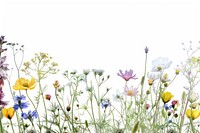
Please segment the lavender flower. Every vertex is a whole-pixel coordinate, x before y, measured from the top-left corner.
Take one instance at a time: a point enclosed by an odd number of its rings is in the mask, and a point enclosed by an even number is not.
[[[130,69],[129,71],[126,70],[124,74],[121,69],[120,71],[119,69],[119,73],[116,74],[121,77],[126,81],[129,81],[131,79],[137,79],[136,76],[136,74],[133,74],[133,70]]]
[[[5,79],[6,79],[7,76],[6,71],[10,69],[8,69],[8,64],[5,64],[6,58],[6,56],[2,56],[4,57],[0,57],[0,78]]]
[[[15,96],[14,101],[15,103],[13,108],[15,109],[13,110],[18,110],[19,108],[22,109],[27,108],[29,104],[26,100],[25,102],[26,98],[24,95],[20,95],[22,96]]]
[[[9,103],[7,101],[3,101],[4,96],[5,96],[3,92],[2,88],[0,88],[0,109],[1,109],[7,105]]]

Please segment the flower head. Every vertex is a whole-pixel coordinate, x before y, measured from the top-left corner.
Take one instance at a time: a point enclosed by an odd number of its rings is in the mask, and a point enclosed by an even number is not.
[[[120,93],[118,89],[117,89],[115,94],[113,94],[113,100],[117,102],[121,102],[122,98],[123,99],[121,91]]]
[[[124,87],[124,91],[125,95],[129,96],[133,97],[131,96],[136,96],[138,92],[137,89],[138,88],[133,88],[133,86],[130,87],[130,89],[127,85]]]
[[[46,94],[45,97],[45,99],[50,100],[51,99],[51,95],[50,94]]]
[[[3,116],[9,119],[13,119],[12,118],[14,115],[15,111],[13,107],[8,107],[10,108],[3,108],[2,111]]]
[[[164,103],[166,103],[170,101],[173,97],[174,96],[170,93],[172,92],[163,92],[161,96],[162,99]]]
[[[109,106],[111,106],[111,105],[110,101],[106,99],[107,100],[102,101],[101,104],[102,108],[106,108],[105,109]]]
[[[20,95],[22,96],[15,96],[14,100],[14,104],[15,103],[13,108],[15,109],[13,110],[18,110],[19,108],[22,109],[27,108],[29,104],[26,100],[25,102],[26,98],[24,95]]]
[[[153,66],[152,71],[155,71],[153,72],[157,71],[161,72],[165,69],[169,68],[172,62],[171,60],[170,62],[168,58],[162,58],[160,57],[158,58],[152,61],[154,62],[152,62]]]
[[[53,85],[55,89],[58,89],[60,86],[59,81],[58,83],[57,79]]]
[[[16,82],[14,86],[13,87],[14,90],[33,90],[35,88],[36,84],[36,82],[34,78],[30,78],[32,79],[30,80],[23,78],[19,78]]]
[[[190,99],[188,99],[190,103],[196,102],[199,98],[198,92],[197,94],[193,89],[190,93],[189,98]]]
[[[136,76],[136,74],[133,74],[133,70],[130,69],[129,71],[126,70],[124,74],[121,69],[120,71],[119,69],[119,73],[116,74],[121,77],[126,81],[129,81],[131,79],[137,79]]]
[[[32,118],[37,118],[38,116],[38,115],[36,111],[30,112],[32,111],[28,111],[28,113],[23,113],[22,112],[21,117],[25,119],[25,120],[28,119],[31,121],[34,119]]]
[[[0,88],[0,108],[2,108],[8,104],[8,102],[3,100],[4,96],[5,96],[1,87]]]
[[[193,109],[187,109],[186,111],[186,115],[187,117],[192,119],[193,120],[199,117],[200,115],[200,110],[195,110],[197,109],[191,110]]]

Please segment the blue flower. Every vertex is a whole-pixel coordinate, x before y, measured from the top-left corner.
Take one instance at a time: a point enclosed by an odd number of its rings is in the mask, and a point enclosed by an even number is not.
[[[106,107],[111,106],[111,104],[109,100],[105,100],[101,102],[102,109],[103,108],[108,108]]]
[[[28,119],[32,121],[34,117],[37,118],[38,118],[38,115],[36,111],[30,112],[32,111],[28,111],[28,113],[22,113],[21,116],[23,118],[26,120]]]
[[[166,110],[171,110],[173,108],[172,105],[167,106],[169,105],[166,103],[165,102],[164,107]]]
[[[23,95],[19,96],[15,96],[14,99],[14,103],[15,103],[13,107],[15,109],[13,110],[18,110],[19,108],[22,109],[27,108],[29,104],[28,101],[24,101],[26,100],[26,97]]]

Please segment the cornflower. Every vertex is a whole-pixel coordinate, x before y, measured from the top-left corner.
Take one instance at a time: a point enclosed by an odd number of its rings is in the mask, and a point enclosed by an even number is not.
[[[15,103],[13,107],[15,109],[13,110],[18,110],[19,108],[22,109],[27,108],[29,104],[28,101],[24,101],[26,100],[26,97],[23,95],[19,96],[15,96],[14,99],[14,103]]]

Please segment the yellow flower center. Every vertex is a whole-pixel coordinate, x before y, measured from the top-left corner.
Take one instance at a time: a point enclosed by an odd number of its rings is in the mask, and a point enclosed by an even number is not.
[[[157,69],[159,71],[163,70],[162,69],[162,67],[158,66]]]
[[[23,83],[24,88],[25,87],[28,87],[28,83]]]
[[[127,95],[131,96],[134,95],[134,91],[132,90],[128,90],[127,93]]]

